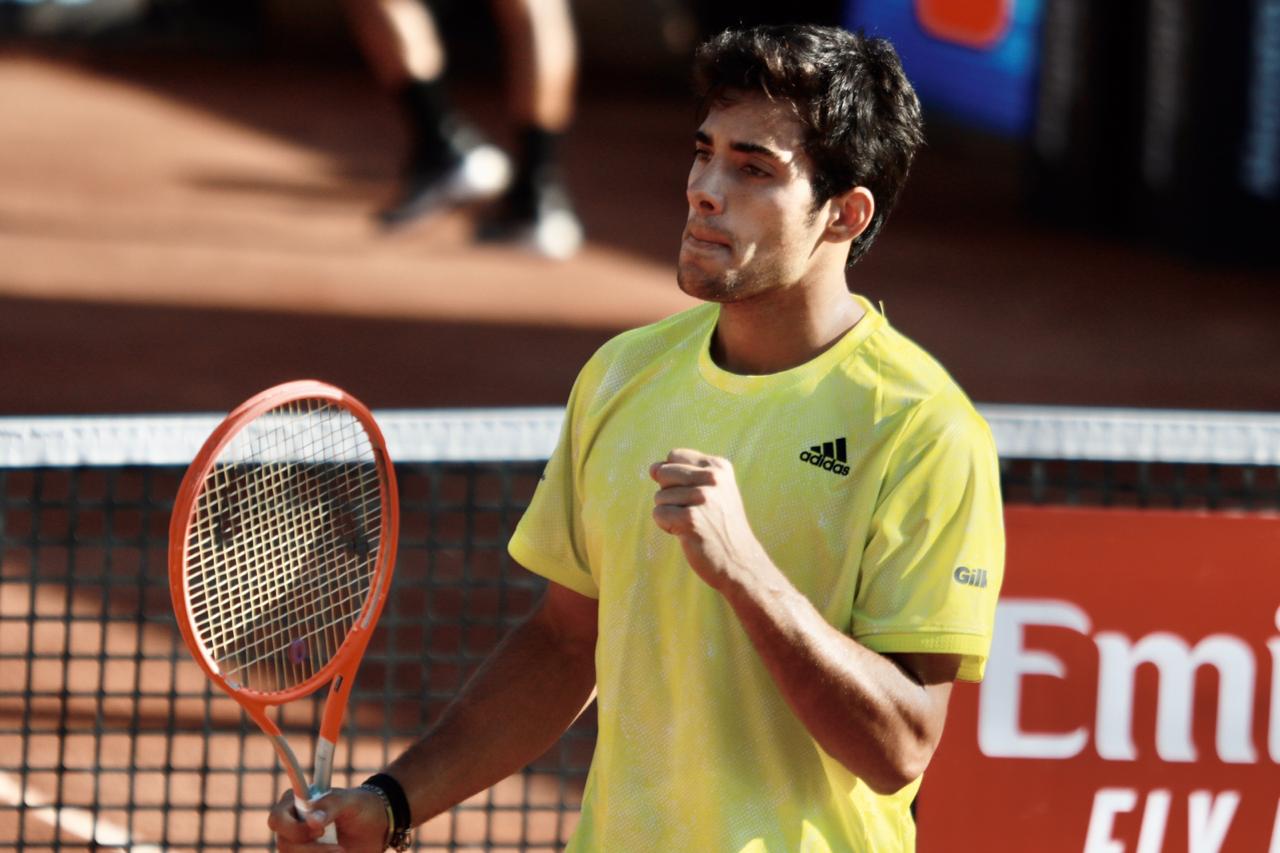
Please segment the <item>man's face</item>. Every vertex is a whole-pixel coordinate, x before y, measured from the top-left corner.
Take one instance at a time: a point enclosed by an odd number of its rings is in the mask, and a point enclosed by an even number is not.
[[[813,213],[812,164],[802,150],[803,130],[789,103],[745,94],[713,107],[695,135],[695,157],[687,182],[688,215],[678,259],[678,281],[683,291],[702,300],[734,303],[802,280],[809,271],[825,225],[825,209]]]

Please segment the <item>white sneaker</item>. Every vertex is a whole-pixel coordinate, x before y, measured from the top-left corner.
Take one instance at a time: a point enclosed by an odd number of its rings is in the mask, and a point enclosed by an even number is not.
[[[577,253],[584,241],[584,231],[565,190],[557,182],[540,185],[535,191],[533,198],[518,198],[509,193],[499,204],[498,209],[482,220],[477,232],[477,240],[483,243],[505,243],[525,247],[545,257],[557,260],[565,260]]]
[[[512,172],[510,160],[500,148],[477,138],[475,142],[463,148],[459,159],[435,168],[411,169],[400,194],[392,204],[378,213],[377,218],[388,229],[403,227],[416,220],[450,208],[490,200],[498,196],[510,183]]]

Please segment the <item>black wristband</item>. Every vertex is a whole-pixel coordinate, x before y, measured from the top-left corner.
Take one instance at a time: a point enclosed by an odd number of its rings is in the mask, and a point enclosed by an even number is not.
[[[375,787],[384,792],[391,807],[394,820],[394,825],[390,828],[392,836],[397,832],[410,830],[411,826],[411,818],[409,805],[403,789],[395,778],[385,773],[378,773],[365,780],[362,784]]]

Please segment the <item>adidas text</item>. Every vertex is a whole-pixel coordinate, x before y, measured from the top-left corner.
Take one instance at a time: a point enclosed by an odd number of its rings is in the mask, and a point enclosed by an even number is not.
[[[820,468],[846,477],[850,470],[847,464],[847,443],[845,438],[841,437],[812,447],[800,453],[799,457],[802,461]]]
[[[987,585],[987,570],[981,569],[971,569],[964,566],[956,567],[952,577],[959,583],[979,588],[985,588]]]

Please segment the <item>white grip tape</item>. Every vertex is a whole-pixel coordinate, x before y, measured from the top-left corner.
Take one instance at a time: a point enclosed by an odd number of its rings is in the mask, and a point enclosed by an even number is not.
[[[323,834],[317,839],[317,843],[335,845],[338,843],[335,826],[332,822],[325,826]],[[300,819],[305,820],[312,810],[309,803],[296,797],[295,794],[294,807]]]
[[[312,803],[328,792],[332,776],[332,768],[336,744],[322,737],[318,737],[316,742],[313,771],[312,777],[314,781],[310,790]],[[330,823],[325,828],[324,834],[317,840],[321,843],[328,844],[337,844],[337,838],[334,824]]]
[[[311,795],[312,800],[324,795],[329,790],[332,776],[332,768],[336,744],[322,737],[318,737],[316,743],[312,778]]]
[[[320,736],[316,742],[313,773],[314,782],[309,789],[309,800],[303,800],[295,795],[295,810],[300,818],[305,819],[312,811],[311,804],[329,792],[333,760],[336,744]],[[329,823],[325,828],[323,833],[317,841],[322,844],[337,845],[336,829],[333,823]]]

